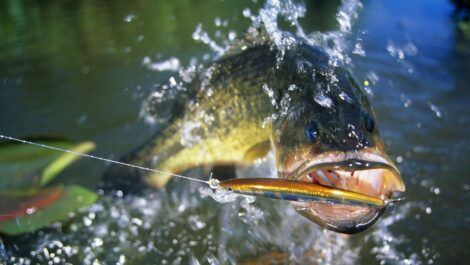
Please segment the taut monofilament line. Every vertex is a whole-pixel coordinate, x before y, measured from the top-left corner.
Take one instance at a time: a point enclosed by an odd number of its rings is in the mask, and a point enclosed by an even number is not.
[[[165,174],[179,178],[188,180],[198,182],[204,183],[210,186],[212,186],[209,181],[193,178],[187,176],[181,175],[159,170],[149,168],[118,161],[105,158],[87,154],[73,151],[48,145],[33,142],[13,137],[0,134],[0,139],[4,139],[31,145],[35,146],[49,149],[61,152],[68,153],[79,156],[97,160],[130,167],[152,172],[157,173]]]

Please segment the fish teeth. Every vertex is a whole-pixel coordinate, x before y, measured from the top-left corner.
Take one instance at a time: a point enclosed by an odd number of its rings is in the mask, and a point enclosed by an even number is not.
[[[332,181],[327,177],[323,171],[324,170],[317,170],[316,173],[316,175],[322,179],[327,185],[332,186],[333,186]]]

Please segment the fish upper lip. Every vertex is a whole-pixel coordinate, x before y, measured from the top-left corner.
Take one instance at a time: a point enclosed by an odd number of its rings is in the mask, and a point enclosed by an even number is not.
[[[402,182],[401,175],[398,169],[392,161],[388,158],[371,151],[366,150],[364,151],[338,152],[332,152],[321,155],[314,159],[303,162],[298,167],[288,174],[287,179],[296,179],[301,176],[308,174],[308,173],[319,169],[362,170],[377,168],[382,168],[387,169],[394,173]]]

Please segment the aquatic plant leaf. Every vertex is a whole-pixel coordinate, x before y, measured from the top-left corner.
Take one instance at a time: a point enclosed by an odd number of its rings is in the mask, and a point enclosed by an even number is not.
[[[41,171],[49,164],[62,155],[61,153],[57,151],[19,143],[10,143],[0,145],[0,192],[31,192],[38,189],[40,187],[41,179]],[[74,144],[63,141],[39,141],[36,143],[51,145],[60,148],[68,149],[73,148]]]
[[[46,184],[58,175],[63,169],[76,160],[81,157],[71,153],[63,153],[59,158],[55,160],[44,169],[41,177],[40,184],[42,186]],[[83,153],[87,153],[95,148],[95,144],[91,142],[84,142],[75,146],[70,150],[74,152]]]
[[[45,189],[32,196],[17,198],[0,194],[0,233],[11,235],[17,235],[33,231],[47,226],[54,222],[66,220],[71,212],[75,212],[81,208],[93,204],[97,199],[97,194],[83,187],[76,185],[64,186],[60,185]]]
[[[19,143],[12,143],[10,144],[4,144],[0,145],[0,192],[8,192],[13,194],[22,195],[31,194],[37,191],[41,187],[53,180],[63,169],[80,157],[69,153],[62,153],[57,151]],[[71,150],[77,152],[85,153],[94,149],[95,145],[91,142],[85,142],[75,145],[73,143],[62,141],[39,141],[36,143],[49,145],[60,148]]]

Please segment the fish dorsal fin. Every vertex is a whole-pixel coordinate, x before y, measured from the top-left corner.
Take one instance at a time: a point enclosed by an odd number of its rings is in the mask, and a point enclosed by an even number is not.
[[[271,149],[271,143],[269,140],[265,140],[267,141],[260,142],[254,145],[247,150],[244,155],[244,161],[248,162],[252,162],[257,159],[265,157]]]
[[[237,54],[246,49],[251,47],[263,45],[271,45],[272,43],[269,36],[264,27],[264,25],[257,26],[259,27],[251,26],[249,27],[245,34],[244,34],[232,43],[229,46],[222,57],[227,57],[232,55]]]

